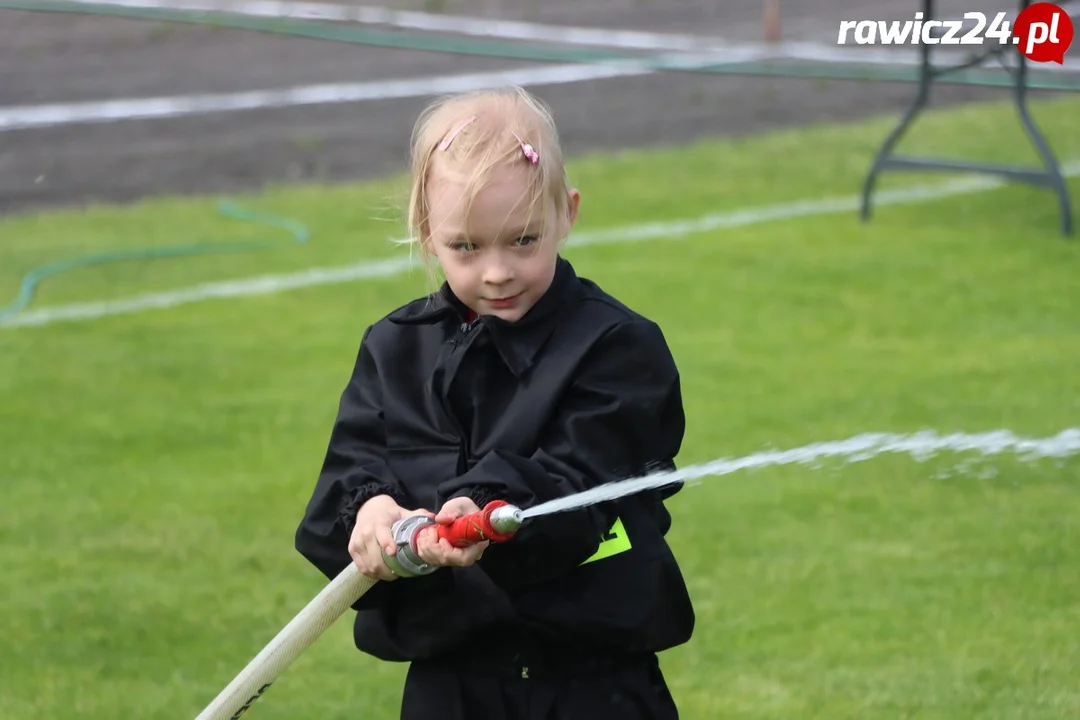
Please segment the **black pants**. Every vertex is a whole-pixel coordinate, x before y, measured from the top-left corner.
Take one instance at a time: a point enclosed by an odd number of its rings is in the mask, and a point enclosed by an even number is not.
[[[516,651],[499,657],[466,653],[453,657],[414,662],[407,673],[400,720],[594,720],[678,720],[678,712],[662,675],[656,655],[601,657],[571,653],[555,658]]]

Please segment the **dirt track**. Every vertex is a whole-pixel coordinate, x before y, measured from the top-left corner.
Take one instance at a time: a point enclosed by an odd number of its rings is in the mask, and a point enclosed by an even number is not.
[[[255,187],[267,182],[368,177],[402,169],[412,120],[429,97],[201,114],[171,119],[131,120],[0,131],[0,214],[91,200],[125,201],[158,193],[219,193]],[[327,83],[347,83],[538,67],[539,63],[364,46],[236,30],[94,16],[0,10],[0,107],[273,89]],[[899,115],[914,95],[910,84],[662,73],[648,76],[531,87],[553,106],[569,152],[676,143],[708,135],[739,135],[829,119],[850,119],[883,112]],[[761,38],[760,0],[737,0],[727,3],[692,0],[603,0],[586,4],[532,0],[427,1],[447,13],[482,15],[486,11],[505,19],[708,34],[757,43]],[[848,18],[911,18],[918,4],[827,0],[784,0],[784,38],[834,43],[838,20]],[[1005,96],[1004,90],[936,86],[934,105]],[[973,5],[941,2],[942,15]],[[425,10],[420,2],[396,5]]]

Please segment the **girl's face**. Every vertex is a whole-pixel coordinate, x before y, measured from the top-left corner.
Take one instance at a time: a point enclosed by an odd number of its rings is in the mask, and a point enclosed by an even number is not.
[[[531,165],[496,168],[488,184],[473,200],[466,218],[465,182],[450,178],[435,170],[430,183],[429,221],[431,230],[429,247],[436,254],[450,287],[458,298],[478,315],[494,315],[511,322],[518,320],[531,308],[550,286],[555,272],[560,237],[565,235],[576,218],[580,193],[573,189],[568,198],[569,216],[560,222],[541,223],[544,216],[554,221],[554,208],[529,207],[527,203],[527,181]]]

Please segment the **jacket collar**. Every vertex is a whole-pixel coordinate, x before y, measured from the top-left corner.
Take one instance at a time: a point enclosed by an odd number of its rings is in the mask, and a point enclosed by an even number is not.
[[[491,315],[480,316],[474,323],[487,331],[504,362],[515,376],[519,376],[532,365],[538,352],[554,330],[560,312],[577,293],[579,286],[579,279],[570,263],[560,256],[556,262],[555,274],[549,288],[521,319],[513,323]],[[449,320],[464,324],[470,312],[445,281],[437,292],[428,297],[428,302],[414,302],[390,314],[388,320],[398,324],[435,324]]]

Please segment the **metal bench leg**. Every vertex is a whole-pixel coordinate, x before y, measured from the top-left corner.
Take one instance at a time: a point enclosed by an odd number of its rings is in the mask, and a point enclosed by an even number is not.
[[[1025,131],[1035,147],[1046,169],[1047,180],[1057,196],[1061,215],[1061,231],[1064,236],[1072,236],[1072,214],[1068,189],[1058,163],[1039,128],[1031,117],[1027,103],[1027,88],[1026,84],[1027,66],[1027,59],[1018,51],[1019,64],[1014,89],[1017,112]],[[1024,7],[1028,5],[1029,0],[1025,0]]]
[[[894,149],[915,119],[918,114],[923,111],[928,103],[933,75],[933,69],[930,59],[930,44],[920,43],[919,47],[920,59],[920,70],[918,91],[913,102],[900,121],[886,138],[876,155],[871,168],[864,182],[861,204],[861,218],[864,222],[869,219],[871,198],[879,174],[892,154]],[[932,0],[923,0],[924,21],[932,18]]]
[[[930,63],[930,45],[920,43],[919,49],[921,61],[918,92],[912,104],[899,123],[887,137],[876,155],[863,187],[860,216],[864,222],[870,217],[871,198],[879,174],[886,169],[909,170],[938,170],[994,174],[1012,181],[1051,188],[1057,196],[1061,218],[1061,233],[1068,238],[1072,233],[1072,214],[1068,188],[1060,168],[1043,135],[1032,119],[1027,104],[1027,60],[1016,50],[1019,64],[1014,76],[1013,95],[1016,109],[1025,132],[1033,144],[1042,162],[1043,169],[935,158],[897,156],[893,154],[895,147],[918,115],[928,104],[931,83],[935,77],[964,66],[940,69]],[[922,0],[924,19],[928,20],[933,17],[933,0]],[[1020,10],[1030,5],[1030,0],[1020,0]]]

